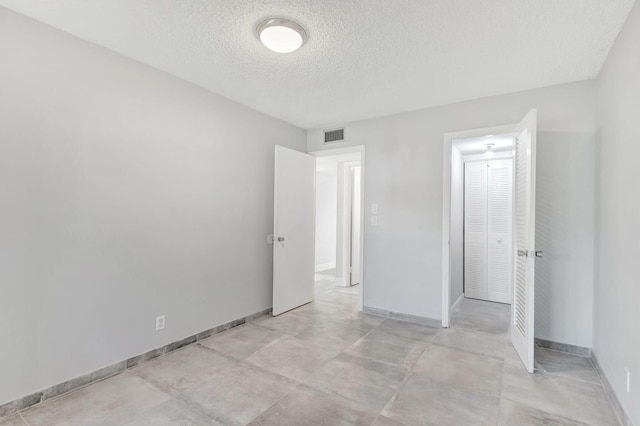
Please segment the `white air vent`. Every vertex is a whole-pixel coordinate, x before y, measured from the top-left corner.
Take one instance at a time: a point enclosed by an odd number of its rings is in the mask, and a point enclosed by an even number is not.
[[[344,142],[345,138],[344,132],[344,128],[340,129],[337,129],[324,132],[324,144],[336,143],[340,142]]]

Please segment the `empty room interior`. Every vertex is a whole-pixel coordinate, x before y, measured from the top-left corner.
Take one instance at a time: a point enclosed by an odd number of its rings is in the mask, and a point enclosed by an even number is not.
[[[640,425],[640,277],[634,266],[640,255],[640,191],[633,173],[640,146],[640,6],[632,0],[499,1],[495,0],[301,1],[0,0],[0,426],[103,425]]]

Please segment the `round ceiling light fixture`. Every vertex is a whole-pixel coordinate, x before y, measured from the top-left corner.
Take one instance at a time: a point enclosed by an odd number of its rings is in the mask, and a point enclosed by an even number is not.
[[[485,156],[486,158],[490,158],[493,157],[493,153],[494,154],[492,150],[495,146],[495,144],[491,143],[487,143],[489,144],[485,144],[486,149]]]
[[[275,52],[282,53],[289,53],[298,49],[306,42],[307,36],[306,32],[302,26],[291,20],[283,18],[272,18],[260,22],[256,28],[257,35],[261,42],[269,49]]]

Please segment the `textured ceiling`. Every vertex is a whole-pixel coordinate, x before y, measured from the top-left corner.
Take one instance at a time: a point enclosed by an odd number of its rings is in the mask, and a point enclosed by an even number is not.
[[[1,5],[199,85],[241,103],[304,128],[315,128],[481,97],[518,91],[596,77],[632,5],[632,0],[259,0],[0,0]],[[309,32],[309,40],[299,51],[286,55],[273,53],[260,44],[253,33],[256,23],[264,17],[288,16],[302,24]]]

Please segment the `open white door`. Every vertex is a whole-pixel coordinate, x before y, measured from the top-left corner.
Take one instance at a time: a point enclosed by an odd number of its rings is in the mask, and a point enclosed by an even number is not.
[[[315,239],[315,158],[310,155],[280,146],[275,146],[274,214],[273,298],[273,315],[275,316],[312,301],[314,292]]]
[[[361,235],[360,226],[361,208],[360,204],[361,196],[361,167],[355,166],[351,168],[352,181],[351,200],[351,240],[350,285],[355,285],[360,283],[360,241]]]
[[[511,308],[511,318],[510,337],[513,345],[529,373],[534,373],[534,319],[535,283],[534,278],[536,252],[535,247],[535,194],[536,172],[536,131],[537,113],[535,109],[529,112],[515,128],[516,138],[515,145],[514,202],[514,281],[513,302]]]

